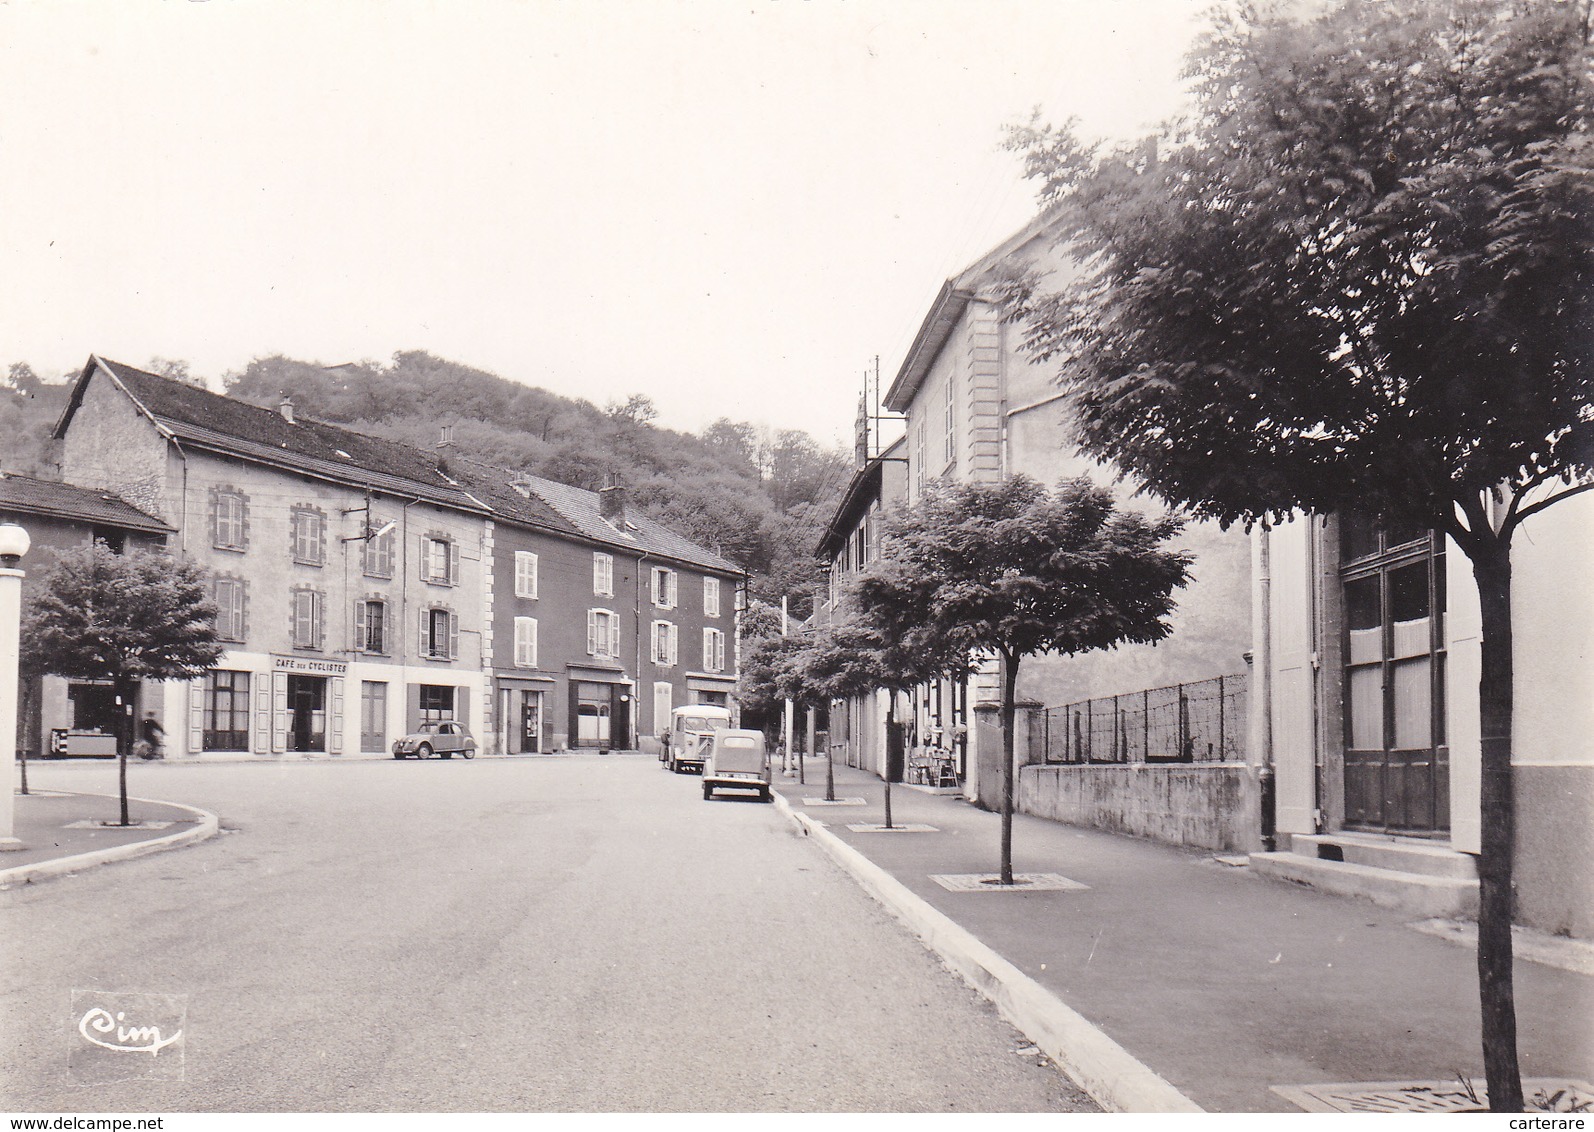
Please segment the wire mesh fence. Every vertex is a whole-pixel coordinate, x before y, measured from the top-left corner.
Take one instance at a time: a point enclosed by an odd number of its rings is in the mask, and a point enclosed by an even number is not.
[[[1245,760],[1247,679],[1244,673],[1089,700],[1042,711],[1044,762],[1074,764],[1236,762]]]

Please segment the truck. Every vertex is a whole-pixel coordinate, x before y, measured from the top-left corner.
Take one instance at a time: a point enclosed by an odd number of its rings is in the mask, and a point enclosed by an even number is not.
[[[726,708],[715,705],[684,705],[671,711],[669,732],[662,746],[661,757],[670,771],[679,773],[686,769],[702,770],[704,765],[704,738],[732,726],[731,712]]]

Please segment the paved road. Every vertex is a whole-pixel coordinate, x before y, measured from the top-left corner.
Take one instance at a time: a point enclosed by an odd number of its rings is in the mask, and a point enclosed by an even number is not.
[[[1059,1111],[1091,1107],[1060,1073],[1014,1051],[1027,1044],[768,806],[738,799],[703,803],[696,779],[669,775],[647,756],[588,756],[506,760],[137,766],[133,793],[203,806],[221,816],[224,835],[202,845],[0,893],[0,1108],[16,1111]],[[183,1079],[82,1087],[67,1072],[73,989],[187,995],[188,1019]],[[34,767],[37,787],[94,791],[115,788],[109,764]]]

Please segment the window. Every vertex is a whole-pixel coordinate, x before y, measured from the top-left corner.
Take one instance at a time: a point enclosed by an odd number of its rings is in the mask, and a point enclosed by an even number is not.
[[[654,663],[663,666],[672,666],[677,663],[678,633],[677,626],[667,621],[653,621],[651,635],[651,658]]]
[[[421,538],[421,576],[423,581],[433,584],[453,586],[458,584],[459,566],[459,552],[457,543],[445,536],[439,535],[426,535]]]
[[[955,381],[949,374],[944,390],[943,419],[944,436],[943,449],[943,462],[948,466],[952,464],[955,454]]]
[[[538,554],[518,550],[515,554],[515,596],[535,600],[538,596]]]
[[[291,639],[293,648],[310,649],[320,649],[324,646],[325,612],[325,595],[321,591],[299,587],[291,592]]]
[[[242,671],[212,670],[207,677],[204,702],[203,747],[207,750],[247,750],[249,745],[250,673]]]
[[[387,632],[389,619],[387,602],[382,599],[368,599],[357,602],[355,608],[355,647],[357,651],[375,654],[386,654],[388,650]]]
[[[455,688],[450,686],[417,685],[420,723],[436,723],[454,719]]]
[[[247,498],[243,493],[231,488],[213,488],[211,498],[213,545],[220,549],[243,550],[247,548],[248,535]]]
[[[363,572],[366,576],[381,578],[390,578],[394,577],[397,534],[396,527],[389,527],[387,523],[378,523],[375,529],[383,531],[364,540],[363,561]]]
[[[216,628],[218,638],[223,641],[238,642],[245,640],[246,630],[245,612],[246,604],[245,582],[239,578],[217,577],[213,587],[214,602],[217,607]]]
[[[653,605],[665,609],[672,609],[676,606],[677,592],[677,572],[669,568],[657,567],[652,570]]]
[[[538,621],[533,617],[515,617],[514,622],[514,663],[516,667],[535,668],[538,662]]]
[[[613,612],[605,609],[591,609],[588,613],[588,636],[587,649],[588,655],[599,657],[618,657],[620,650],[620,632],[618,620]]]
[[[419,650],[422,657],[428,659],[447,660],[458,656],[458,617],[453,611],[445,607],[434,607],[420,610],[420,633]]]
[[[724,671],[724,651],[725,637],[722,631],[706,627],[703,631],[703,667],[705,671],[718,673]]]
[[[325,556],[325,515],[319,509],[308,507],[296,507],[291,511],[290,528],[290,547],[292,558],[296,563],[318,566],[324,565]]]
[[[716,578],[704,578],[703,583],[703,614],[708,617],[720,617],[720,581]]]
[[[593,553],[593,591],[595,596],[613,596],[613,555],[602,553]]]

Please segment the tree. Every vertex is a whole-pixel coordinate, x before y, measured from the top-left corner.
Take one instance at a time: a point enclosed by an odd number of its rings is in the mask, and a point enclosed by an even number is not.
[[[1003,785],[1000,882],[1011,885],[1015,692],[1021,660],[1038,652],[1072,655],[1125,643],[1153,643],[1169,635],[1174,590],[1188,581],[1189,556],[1161,548],[1182,526],[1176,518],[1151,519],[1137,512],[1117,510],[1110,492],[1083,478],[1062,482],[1054,493],[1025,476],[994,483],[941,484],[887,522],[880,557],[855,583],[859,614],[887,640],[931,640],[942,655],[995,655],[1002,664]]]
[[[125,762],[133,739],[131,709],[138,686],[145,680],[193,679],[208,670],[224,651],[215,634],[215,607],[207,600],[205,571],[196,563],[154,551],[113,552],[103,541],[59,552],[55,563],[43,573],[22,627],[22,651],[35,671],[71,678],[110,681],[123,709],[117,723],[122,825],[129,825]]]
[[[1594,456],[1590,353],[1594,346],[1594,185],[1588,0],[1543,4],[1521,0],[1341,0],[1309,17],[1283,9],[1222,17],[1187,66],[1198,96],[1195,116],[1149,143],[1109,152],[1035,123],[1012,132],[1079,272],[1054,293],[1034,278],[1013,281],[1008,296],[1036,354],[1058,359],[1061,383],[1073,395],[1083,446],[1126,469],[1159,494],[1222,522],[1269,522],[1297,509],[1363,512],[1386,524],[1439,530],[1470,559],[1482,606],[1479,970],[1485,1067],[1491,1109],[1520,1112],[1510,931],[1513,863],[1511,538],[1526,519],[1588,487]]]
[[[892,635],[860,616],[847,616],[820,629],[808,643],[796,667],[810,694],[829,699],[853,698],[882,690],[888,691],[887,736],[894,726],[897,694],[944,675],[957,674],[966,671],[966,654],[960,651],[955,636],[936,637],[923,626],[914,627],[899,635]],[[890,766],[885,767],[884,826],[893,828]],[[827,800],[834,801],[833,761],[827,759]]]

